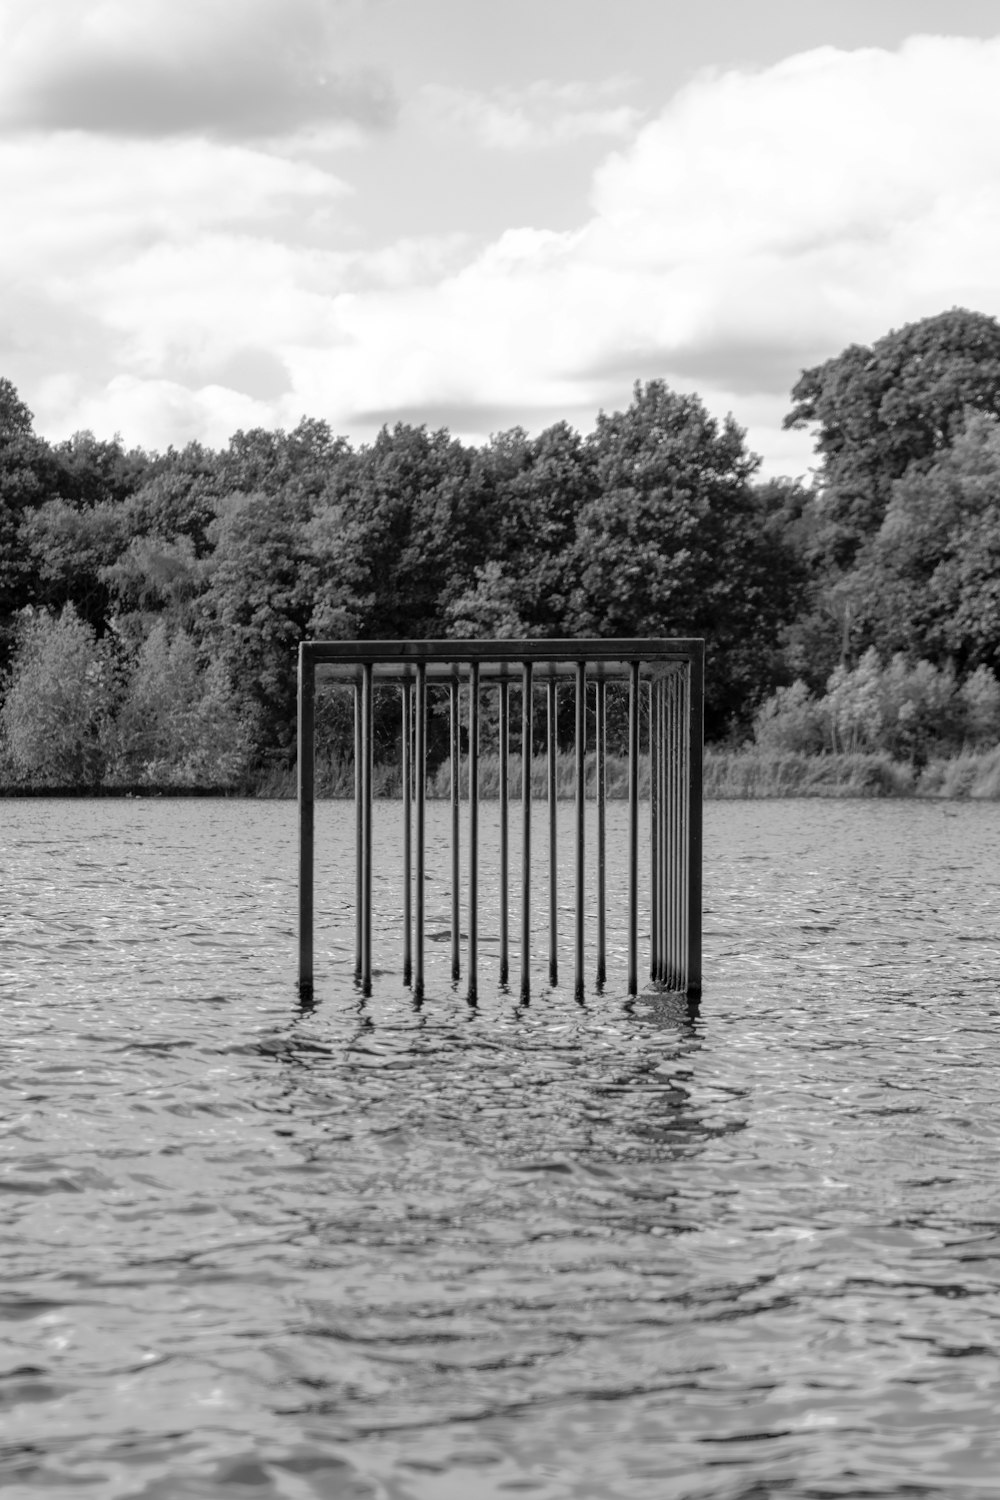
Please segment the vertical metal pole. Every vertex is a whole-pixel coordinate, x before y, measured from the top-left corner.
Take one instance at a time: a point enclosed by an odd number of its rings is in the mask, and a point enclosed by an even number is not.
[[[581,1000],[584,992],[585,817],[586,691],[586,664],[579,661],[576,665],[576,812],[575,945],[575,997]]]
[[[690,785],[688,744],[687,740],[690,709],[689,670],[685,667],[678,676],[678,728],[677,732],[678,758],[678,868],[679,891],[678,914],[680,957],[679,984],[687,989],[689,966],[688,923],[689,901],[689,883],[687,856],[690,828],[689,801]]]
[[[425,903],[425,864],[426,822],[425,817],[427,740],[426,717],[427,708],[426,687],[426,663],[421,660],[416,664],[415,745],[416,859],[415,942],[415,958],[413,991],[415,999],[422,999],[424,992]]]
[[[403,959],[403,981],[406,986],[412,983],[412,814],[411,730],[412,706],[410,681],[404,680],[401,686],[402,696],[402,773],[404,873],[403,882],[403,910],[404,932]]]
[[[666,753],[665,770],[665,825],[667,849],[666,898],[666,978],[672,989],[678,985],[680,948],[677,917],[680,888],[680,871],[678,867],[677,773],[678,769],[677,713],[676,676],[670,676],[665,685],[665,704],[664,708]]]
[[[656,983],[660,978],[659,918],[659,796],[659,750],[656,708],[656,679],[650,679],[648,696],[649,718],[648,752],[649,768],[650,824],[650,979]]]
[[[299,830],[299,990],[303,996],[311,995],[313,984],[314,862],[314,777],[315,755],[315,666],[305,642],[299,648],[298,673],[297,760]]]
[[[672,680],[672,789],[673,845],[674,849],[673,908],[674,983],[681,988],[686,986],[686,934],[685,910],[687,879],[684,857],[685,829],[684,806],[686,756],[683,735],[686,725],[686,706],[683,675],[679,673]]]
[[[669,742],[667,733],[666,704],[667,685],[662,676],[657,685],[657,718],[660,749],[659,762],[659,806],[660,810],[659,829],[659,945],[660,953],[659,982],[669,982],[669,863],[668,782]]]
[[[451,809],[451,967],[453,982],[457,982],[460,976],[460,817],[459,813],[461,766],[460,743],[460,686],[457,678],[453,678],[449,684],[450,720],[450,758],[451,772],[450,787]]]
[[[355,682],[353,690],[354,704],[354,780],[355,802],[355,979],[360,983],[363,963],[364,931],[364,897],[363,870],[364,848],[363,825],[364,762],[362,728],[362,691],[360,682]]]
[[[596,981],[598,986],[603,985],[606,979],[606,682],[600,678],[596,683],[596,705],[595,720],[596,754],[597,852],[597,960]]]
[[[469,971],[468,998],[471,1003],[477,1000],[478,914],[478,817],[479,795],[479,662],[471,662],[469,670],[469,906],[468,931],[468,967]]]
[[[629,667],[628,787],[628,925],[627,940],[628,962],[628,995],[636,995],[638,987],[638,841],[639,719],[640,687],[638,662],[630,662]]]
[[[699,996],[702,988],[702,855],[703,851],[702,806],[704,684],[704,642],[699,642],[690,660],[690,697],[687,730],[688,792],[688,837],[687,988],[688,995]]]
[[[521,952],[521,975],[520,994],[523,1002],[530,998],[530,958],[531,912],[530,890],[531,874],[531,803],[533,670],[531,662],[524,662],[522,670],[522,729],[521,740],[522,762],[522,829]]]
[[[363,799],[362,817],[363,889],[362,894],[363,934],[361,977],[362,993],[367,996],[371,991],[372,950],[372,818],[373,746],[373,663],[367,661],[363,666],[362,701],[362,771]]]
[[[558,682],[553,676],[547,684],[547,784],[549,831],[549,983],[554,987],[558,982],[558,860],[557,837],[557,736]]]
[[[509,791],[508,785],[509,719],[509,681],[504,677],[499,684],[499,762],[500,838],[500,985],[506,985],[509,977]]]

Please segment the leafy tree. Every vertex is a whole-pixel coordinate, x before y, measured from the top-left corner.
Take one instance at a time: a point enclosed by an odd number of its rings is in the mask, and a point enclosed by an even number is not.
[[[729,416],[720,427],[695,395],[676,395],[660,380],[636,385],[632,403],[625,413],[601,414],[590,442],[595,458],[597,494],[580,509],[574,550],[580,579],[572,614],[576,633],[610,636],[705,636],[709,646],[709,692],[706,704],[706,729],[711,737],[724,733],[730,721],[747,719],[754,701],[775,670],[779,629],[799,601],[798,569],[793,555],[768,528],[750,481],[760,461],[745,448],[745,434]]]
[[[100,634],[110,613],[110,593],[102,571],[117,559],[125,542],[125,519],[121,504],[104,500],[82,509],[62,499],[51,499],[23,516],[17,539],[33,579],[32,604],[57,611],[69,603]]]
[[[314,555],[308,528],[311,514],[307,500],[276,493],[233,494],[221,499],[208,536],[215,548],[207,563],[207,588],[198,605],[207,647],[221,659],[239,694],[256,707],[261,744],[287,750],[294,744],[297,645],[305,637],[313,608],[316,583]]]
[[[181,537],[190,539],[197,557],[201,557],[211,550],[207,537],[208,529],[215,517],[215,505],[225,490],[220,476],[217,456],[194,441],[180,450],[171,449],[151,459],[141,483],[124,501],[126,532],[131,536],[153,536],[172,542]]]
[[[114,768],[115,779],[128,783],[185,786],[233,785],[245,773],[252,751],[250,725],[241,711],[220,659],[202,667],[194,639],[183,630],[171,636],[165,620],[156,622],[137,654],[116,723],[117,753]]]
[[[338,461],[317,517],[315,544],[326,551],[319,564],[322,574],[331,558],[334,581],[332,609],[345,612],[356,622],[359,635],[372,638],[427,638],[445,634],[448,602],[469,585],[475,567],[485,556],[489,517],[484,513],[473,478],[470,453],[443,429],[435,432],[399,422],[391,432],[384,427],[373,442]]]
[[[31,435],[33,429],[33,414],[21,399],[13,383],[7,377],[0,377],[0,443],[4,443],[21,436]]]
[[[111,639],[100,640],[69,604],[56,616],[44,612],[30,613],[24,618],[7,693],[0,714],[7,758],[17,774],[29,780],[67,786],[100,784],[113,740],[113,719],[121,691],[121,675]]]
[[[291,433],[261,429],[239,430],[231,437],[228,447],[218,456],[218,480],[224,494],[234,492],[295,495],[314,499],[325,491],[333,472],[341,458],[351,450],[347,440],[333,435],[326,421],[304,418]]]
[[[569,604],[579,579],[574,552],[577,519],[585,504],[597,495],[596,466],[594,452],[567,423],[557,423],[532,440],[520,427],[494,437],[476,457],[473,467],[483,509],[492,519],[484,542],[489,550],[486,560],[475,568],[472,583],[448,604],[449,633],[459,637],[557,636],[566,633]]]
[[[53,455],[59,466],[58,495],[77,509],[105,503],[119,505],[138,487],[150,463],[144,451],[137,449],[126,452],[117,434],[111,441],[98,440],[89,430],[82,430],[52,448]]]
[[[816,447],[822,461],[820,494],[817,499],[815,522],[824,553],[830,563],[845,567],[852,561],[864,539],[878,530],[889,502],[893,483],[910,471],[925,469],[955,440],[971,410],[1000,414],[1000,324],[993,317],[957,308],[894,330],[870,346],[852,345],[826,363],[804,371],[792,392],[793,407],[783,422],[787,428],[817,427]]]
[[[981,663],[1000,667],[1000,420],[980,414],[973,415],[950,447],[927,469],[911,471],[895,484],[880,530],[860,555],[851,581],[860,633],[884,654],[899,650],[940,663],[952,659],[963,674]]]

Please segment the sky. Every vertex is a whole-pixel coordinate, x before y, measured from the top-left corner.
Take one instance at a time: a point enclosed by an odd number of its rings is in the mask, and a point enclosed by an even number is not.
[[[625,408],[638,378],[697,393],[716,417],[732,412],[769,475],[807,476],[815,464],[810,434],[781,429],[800,370],[914,320],[960,305],[1000,317],[1000,14],[993,0],[503,0],[0,0],[0,374],[13,381],[42,434],[55,441],[82,429],[154,450],[195,440],[218,448],[240,427],[291,428],[307,415],[360,443],[395,421],[426,423],[476,443],[517,424],[534,433],[561,419],[589,432],[599,411]]]

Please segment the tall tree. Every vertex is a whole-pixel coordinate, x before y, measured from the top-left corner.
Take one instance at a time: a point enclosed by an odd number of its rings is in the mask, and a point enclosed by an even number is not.
[[[958,308],[895,329],[869,347],[852,344],[838,356],[803,372],[792,392],[792,408],[783,421],[786,428],[816,427],[816,448],[822,462],[816,520],[822,550],[830,564],[846,566],[852,562],[865,538],[874,534],[884,517],[894,482],[913,469],[924,469],[955,440],[970,410],[1000,414],[1000,323],[990,316]]]
[[[760,461],[746,449],[744,431],[728,416],[720,426],[696,396],[673,393],[661,380],[637,385],[628,410],[600,417],[589,441],[595,456],[598,493],[580,510],[575,547],[580,580],[573,613],[577,633],[613,636],[705,636],[711,667],[705,728],[716,737],[733,721],[747,721],[757,698],[772,685],[779,628],[792,615],[796,602],[794,557],[767,528],[751,481]]]

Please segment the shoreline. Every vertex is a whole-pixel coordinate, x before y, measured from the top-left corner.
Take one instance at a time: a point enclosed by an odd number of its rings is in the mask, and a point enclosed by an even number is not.
[[[706,750],[704,762],[704,800],[849,799],[1000,800],[1000,746],[931,758],[921,768],[877,753],[823,754]],[[297,794],[294,768],[278,772],[271,770],[242,785],[191,786],[164,784],[99,785],[95,786],[0,785],[0,799],[100,798],[104,799],[221,798],[232,800],[293,800]],[[354,794],[351,763],[320,761],[316,771],[316,800],[350,800]],[[627,794],[627,762],[620,756],[607,757],[607,800],[624,800]],[[499,792],[498,757],[487,753],[480,758],[480,800],[495,800]],[[376,767],[373,790],[376,798],[400,797],[398,766]],[[559,800],[570,800],[575,794],[575,759],[563,753],[557,759]],[[451,769],[447,760],[428,776],[427,800],[448,800]],[[543,755],[532,760],[532,793],[539,800],[545,800],[547,785],[547,762]],[[520,797],[520,760],[510,756],[509,790],[512,800]],[[594,755],[590,753],[586,765],[588,797],[594,796]],[[644,796],[648,769],[644,760],[640,775],[640,796]]]

